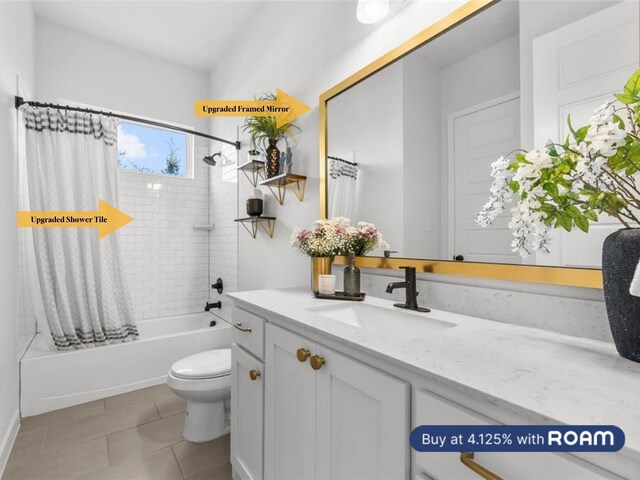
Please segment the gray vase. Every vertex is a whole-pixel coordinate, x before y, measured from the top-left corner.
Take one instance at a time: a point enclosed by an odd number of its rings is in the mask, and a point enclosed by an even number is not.
[[[606,238],[603,247],[603,255],[602,260],[604,292],[607,313],[614,342],[619,354],[623,357],[640,363],[640,298],[630,294],[629,289],[637,266],[640,259],[640,229],[628,229],[617,230]]]

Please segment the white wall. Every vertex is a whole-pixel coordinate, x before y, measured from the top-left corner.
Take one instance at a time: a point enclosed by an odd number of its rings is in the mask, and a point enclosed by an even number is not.
[[[209,297],[209,232],[193,231],[193,224],[209,224],[209,167],[200,160],[206,154],[211,153],[209,142],[196,137],[193,179],[165,177],[120,171],[120,209],[134,217],[134,221],[119,232],[123,243],[123,258],[137,318],[142,319],[201,311]],[[207,121],[193,116],[193,100],[207,97],[208,74],[112,44],[57,25],[38,20],[36,38],[37,82],[39,99],[55,101],[63,99],[191,126],[206,132]]]
[[[404,199],[403,219],[404,237],[404,247],[401,254],[407,257],[430,258],[441,258],[441,247],[440,230],[442,211],[441,158],[440,73],[438,68],[415,52],[402,60],[403,70],[403,144],[404,176],[402,188]]]
[[[33,52],[34,18],[31,4],[26,2],[0,2],[0,144],[3,148],[3,171],[0,177],[0,224],[4,226],[0,231],[0,475],[3,470],[18,427],[19,417],[18,355],[17,300],[16,281],[18,277],[18,238],[15,226],[16,198],[16,156],[17,152],[16,137],[16,111],[14,107],[14,97],[17,92],[17,75],[26,90],[33,95],[34,91],[34,56]]]
[[[392,250],[405,251],[405,240],[402,216],[391,213],[404,211],[405,199],[402,193],[404,183],[403,138],[404,111],[403,104],[403,61],[393,65],[327,103],[327,116],[332,119],[328,129],[328,154],[341,156],[341,152],[354,151],[354,159],[358,164],[357,196],[355,200],[358,206],[356,218],[352,218],[352,224],[362,221],[375,223]]]

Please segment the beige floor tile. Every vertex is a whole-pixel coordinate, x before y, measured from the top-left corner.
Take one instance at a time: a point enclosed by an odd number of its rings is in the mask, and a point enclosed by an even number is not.
[[[106,438],[100,438],[54,452],[36,457],[30,461],[6,467],[2,480],[71,480],[108,466],[108,458]]]
[[[170,448],[168,447],[129,461],[97,471],[82,477],[77,480],[183,480],[182,473]]]
[[[113,434],[108,437],[109,456],[111,465],[118,464],[124,462],[151,452],[183,441],[184,415],[178,414],[173,416],[154,421],[140,426]]]
[[[229,435],[226,435],[210,442],[198,444],[187,442],[182,442],[172,447],[175,453],[179,464],[186,479],[209,470],[228,464],[230,460],[230,450]]]
[[[162,397],[158,398],[154,400],[159,412],[161,417],[165,417],[173,415],[181,412],[185,412],[186,408],[186,401],[180,397],[172,393],[172,394]]]
[[[166,384],[158,385],[126,393],[110,397],[105,399],[105,406],[107,410],[110,410],[127,406],[165,396],[172,392]]]
[[[23,433],[45,427],[62,424],[72,419],[75,420],[81,417],[105,411],[104,399],[98,400],[54,411],[34,416],[26,417],[21,419],[20,433]]]
[[[7,465],[17,464],[29,460],[38,455],[42,452],[46,428],[43,427],[37,430],[28,431],[17,435],[16,440],[10,454]]]
[[[87,441],[144,424],[159,418],[155,405],[152,401],[148,401],[117,409],[93,414],[78,419],[70,420],[66,424],[56,425],[48,428],[45,438],[44,451],[48,452]]]
[[[188,480],[232,480],[232,472],[231,465],[229,462],[228,464],[213,468],[214,469],[208,469],[193,476],[188,478]]]

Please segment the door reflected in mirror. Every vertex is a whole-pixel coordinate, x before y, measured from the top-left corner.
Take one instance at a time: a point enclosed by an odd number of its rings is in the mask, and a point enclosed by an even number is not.
[[[566,120],[569,115],[573,125],[587,125],[594,110],[622,89],[627,79],[639,66],[639,7],[637,2],[589,0],[549,1],[500,1],[327,101],[327,209],[329,217],[344,216],[355,222],[373,222],[399,257],[590,268],[601,268],[601,246],[605,237],[622,226],[613,219],[603,216],[585,233],[576,229],[569,232],[556,228],[552,233],[548,252],[534,252],[525,259],[513,250],[510,206],[488,229],[477,226],[476,217],[489,198],[491,183],[491,164],[498,158],[519,149],[543,148],[550,140],[562,144],[569,133]]]

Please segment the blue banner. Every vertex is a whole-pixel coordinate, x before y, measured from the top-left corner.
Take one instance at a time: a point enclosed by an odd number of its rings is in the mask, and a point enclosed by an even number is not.
[[[415,428],[410,434],[411,447],[418,452],[462,452],[466,451],[481,452],[617,452],[625,445],[625,434],[619,427],[611,425],[510,425],[486,425],[482,426],[460,425],[423,425]]]

